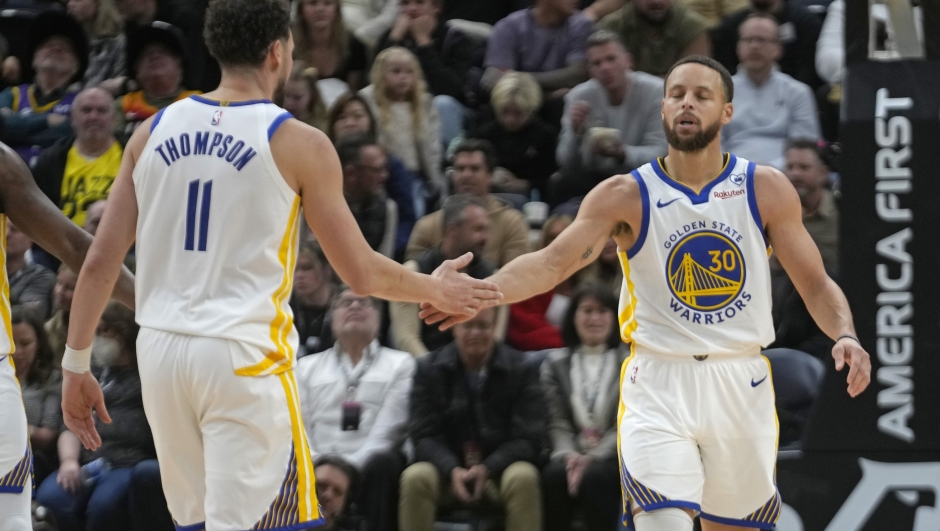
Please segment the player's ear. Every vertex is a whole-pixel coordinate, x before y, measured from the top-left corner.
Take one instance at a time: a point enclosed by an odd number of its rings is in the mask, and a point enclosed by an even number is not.
[[[733,116],[734,109],[733,108],[733,103],[729,102],[724,104],[722,111],[721,121],[722,125],[728,124],[731,120]]]

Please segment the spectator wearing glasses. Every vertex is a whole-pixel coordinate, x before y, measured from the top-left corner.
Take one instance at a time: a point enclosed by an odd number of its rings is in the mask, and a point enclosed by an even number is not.
[[[378,301],[369,297],[360,297],[344,286],[333,299],[330,312],[331,328],[337,342],[327,351],[302,358],[298,363],[297,376],[302,411],[311,450],[315,456],[333,454],[340,456],[356,468],[361,478],[360,496],[356,500],[370,529],[393,530],[396,524],[397,515],[398,479],[404,467],[404,458],[399,450],[407,421],[408,396],[416,363],[410,354],[379,346],[378,337],[381,313]]]
[[[730,123],[722,127],[722,148],[758,164],[767,164],[782,170],[785,165],[785,148],[789,140],[800,138],[818,139],[821,135],[813,92],[807,85],[776,69],[775,64],[782,52],[779,26],[771,15],[756,13],[751,15],[741,24],[738,45],[738,54],[741,60],[741,69],[732,77],[734,84],[734,114]]]
[[[343,138],[337,143],[336,147],[343,170],[343,189],[346,200],[366,240],[372,249],[388,257],[393,257],[398,211],[396,203],[388,198],[384,190],[385,184],[388,179],[387,158],[385,151],[374,139],[364,135],[353,135]]]

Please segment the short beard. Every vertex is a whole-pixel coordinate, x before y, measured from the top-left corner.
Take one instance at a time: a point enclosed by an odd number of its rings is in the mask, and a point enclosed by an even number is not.
[[[663,121],[664,130],[668,142],[671,147],[679,151],[686,152],[697,152],[702,150],[712,143],[717,136],[721,128],[720,119],[705,129],[701,130],[690,138],[682,139],[668,123],[664,116]]]

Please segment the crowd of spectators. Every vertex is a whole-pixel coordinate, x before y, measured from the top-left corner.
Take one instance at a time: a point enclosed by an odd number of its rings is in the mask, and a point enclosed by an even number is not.
[[[603,179],[632,170],[668,152],[660,110],[665,72],[677,59],[694,54],[711,55],[733,72],[735,114],[721,136],[723,149],[784,171],[800,194],[805,225],[820,248],[828,273],[838,276],[838,106],[842,83],[841,0],[293,0],[294,69],[274,101],[334,141],[342,167],[345,198],[372,249],[427,274],[445,260],[473,252],[466,274],[483,279],[515,258],[549,243],[572,221],[582,197]],[[616,315],[623,276],[617,245],[611,239],[594,264],[543,295],[481,314],[445,333],[420,321],[418,305],[361,298],[342,286],[310,231],[304,230],[290,302],[300,337],[298,383],[323,511],[331,529],[422,530],[469,507],[484,514],[504,514],[507,530],[570,529],[573,520],[598,531],[617,529],[621,501],[615,450],[618,371],[628,349],[619,339]],[[41,190],[75,223],[94,235],[129,137],[138,125],[167,105],[215,87],[221,76],[200,35],[207,0],[21,0],[0,16],[0,137],[26,160]],[[100,428],[104,445],[94,454],[85,451],[62,423],[59,405],[60,368],[77,275],[6,223],[6,253],[17,363],[36,461],[37,498],[63,529],[173,529],[159,487],[159,468],[142,405],[134,348],[134,316],[114,305],[104,314],[92,352],[114,422]],[[772,257],[774,343],[824,357],[831,342],[815,325],[789,279]]]

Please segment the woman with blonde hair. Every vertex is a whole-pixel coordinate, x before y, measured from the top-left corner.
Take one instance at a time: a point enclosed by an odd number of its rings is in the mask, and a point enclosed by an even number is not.
[[[388,152],[400,158],[408,168],[423,178],[431,194],[442,190],[440,118],[432,102],[432,97],[428,92],[419,62],[411,52],[401,47],[392,47],[383,51],[376,57],[371,73],[371,85],[360,91],[360,95],[369,103],[377,120],[378,139]]]
[[[113,0],[68,0],[67,7],[69,15],[82,25],[89,40],[89,61],[83,81],[85,87],[94,87],[98,86],[116,95],[126,79],[126,58],[125,54],[126,42],[123,32],[123,24]]]
[[[283,93],[279,95],[283,101],[277,102],[297,119],[322,131],[326,132],[328,117],[327,110],[317,85],[319,77],[317,69],[309,66],[303,60],[296,60],[294,64],[288,79],[283,88]]]
[[[309,66],[316,68],[319,74],[321,89],[330,94],[324,94],[324,100],[332,101],[346,90],[353,91],[359,90],[363,85],[367,61],[366,47],[346,29],[339,0],[294,0],[291,29],[295,43],[294,58],[303,61]],[[343,82],[347,87],[338,86],[336,81],[330,82],[325,80],[335,80]]]
[[[513,72],[503,76],[495,86],[491,94],[491,105],[496,119],[477,127],[468,137],[488,140],[495,146],[501,167],[494,175],[494,183],[499,191],[518,193],[528,193],[532,190],[538,190],[545,198],[545,187],[548,179],[557,169],[555,154],[559,132],[557,128],[547,123],[537,114],[542,104],[542,90],[533,76],[525,73]]]

